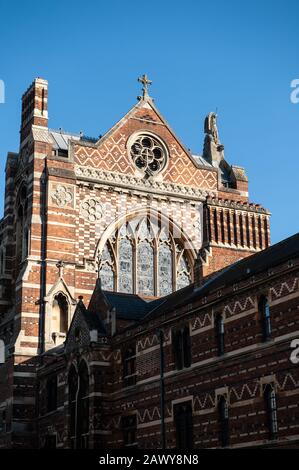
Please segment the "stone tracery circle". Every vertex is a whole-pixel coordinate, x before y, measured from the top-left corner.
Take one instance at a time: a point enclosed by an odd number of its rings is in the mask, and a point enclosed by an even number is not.
[[[165,166],[166,162],[166,154],[165,150],[159,140],[152,136],[147,134],[143,134],[136,137],[136,138],[131,145],[130,150],[130,154],[136,167],[145,173],[152,174],[156,174],[160,172]]]
[[[95,222],[97,220],[101,219],[101,218],[103,214],[103,209],[101,204],[97,199],[91,198],[86,200],[81,204],[81,214],[83,217],[91,222]]]

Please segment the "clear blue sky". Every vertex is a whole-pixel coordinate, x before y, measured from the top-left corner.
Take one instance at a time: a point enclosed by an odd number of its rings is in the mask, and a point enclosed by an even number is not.
[[[6,152],[18,150],[21,94],[37,75],[49,80],[49,126],[76,132],[82,130],[88,135],[96,136],[106,131],[135,103],[141,88],[135,79],[145,71],[153,81],[151,92],[157,106],[181,139],[193,152],[201,153],[203,141],[203,121],[206,114],[218,108],[218,127],[228,163],[244,166],[250,180],[250,199],[272,210],[272,243],[298,232],[299,106],[290,102],[291,81],[299,77],[299,0],[259,0],[243,1],[163,0],[57,1],[43,2],[37,1],[15,2],[2,0],[0,4],[1,12],[0,45],[0,78],[6,83],[6,104],[0,104],[0,197],[2,201]]]

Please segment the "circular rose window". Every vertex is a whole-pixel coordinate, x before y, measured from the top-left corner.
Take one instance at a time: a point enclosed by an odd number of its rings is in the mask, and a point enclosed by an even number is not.
[[[166,163],[166,152],[161,143],[157,139],[152,136],[148,135],[141,135],[136,138],[132,144],[130,149],[130,153],[136,167],[140,170],[146,173],[151,175],[156,174],[161,171],[164,167]]]

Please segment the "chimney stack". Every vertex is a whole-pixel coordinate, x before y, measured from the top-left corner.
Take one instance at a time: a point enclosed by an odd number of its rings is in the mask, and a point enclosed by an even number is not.
[[[48,81],[41,78],[36,78],[31,85],[23,95],[22,98],[22,104],[21,127],[20,134],[21,132],[21,144],[26,138],[30,133],[32,125],[34,125],[46,128],[48,127]]]

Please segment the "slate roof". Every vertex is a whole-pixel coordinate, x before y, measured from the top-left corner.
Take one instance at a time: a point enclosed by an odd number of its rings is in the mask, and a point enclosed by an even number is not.
[[[70,140],[80,140],[80,135],[78,134],[74,134],[68,133],[62,130],[49,130],[49,134],[53,143],[54,150],[55,149],[64,150],[68,150],[69,139]]]
[[[149,311],[153,309],[155,305],[160,304],[165,299],[161,298],[148,302],[139,296],[134,294],[118,293],[114,292],[104,291],[104,293],[110,305],[116,309],[116,317],[120,319],[137,321],[142,319]]]
[[[91,311],[84,306],[83,302],[79,302],[78,305],[86,323],[90,331],[92,330],[96,330],[101,334],[106,335],[106,330],[103,322],[98,312]]]

